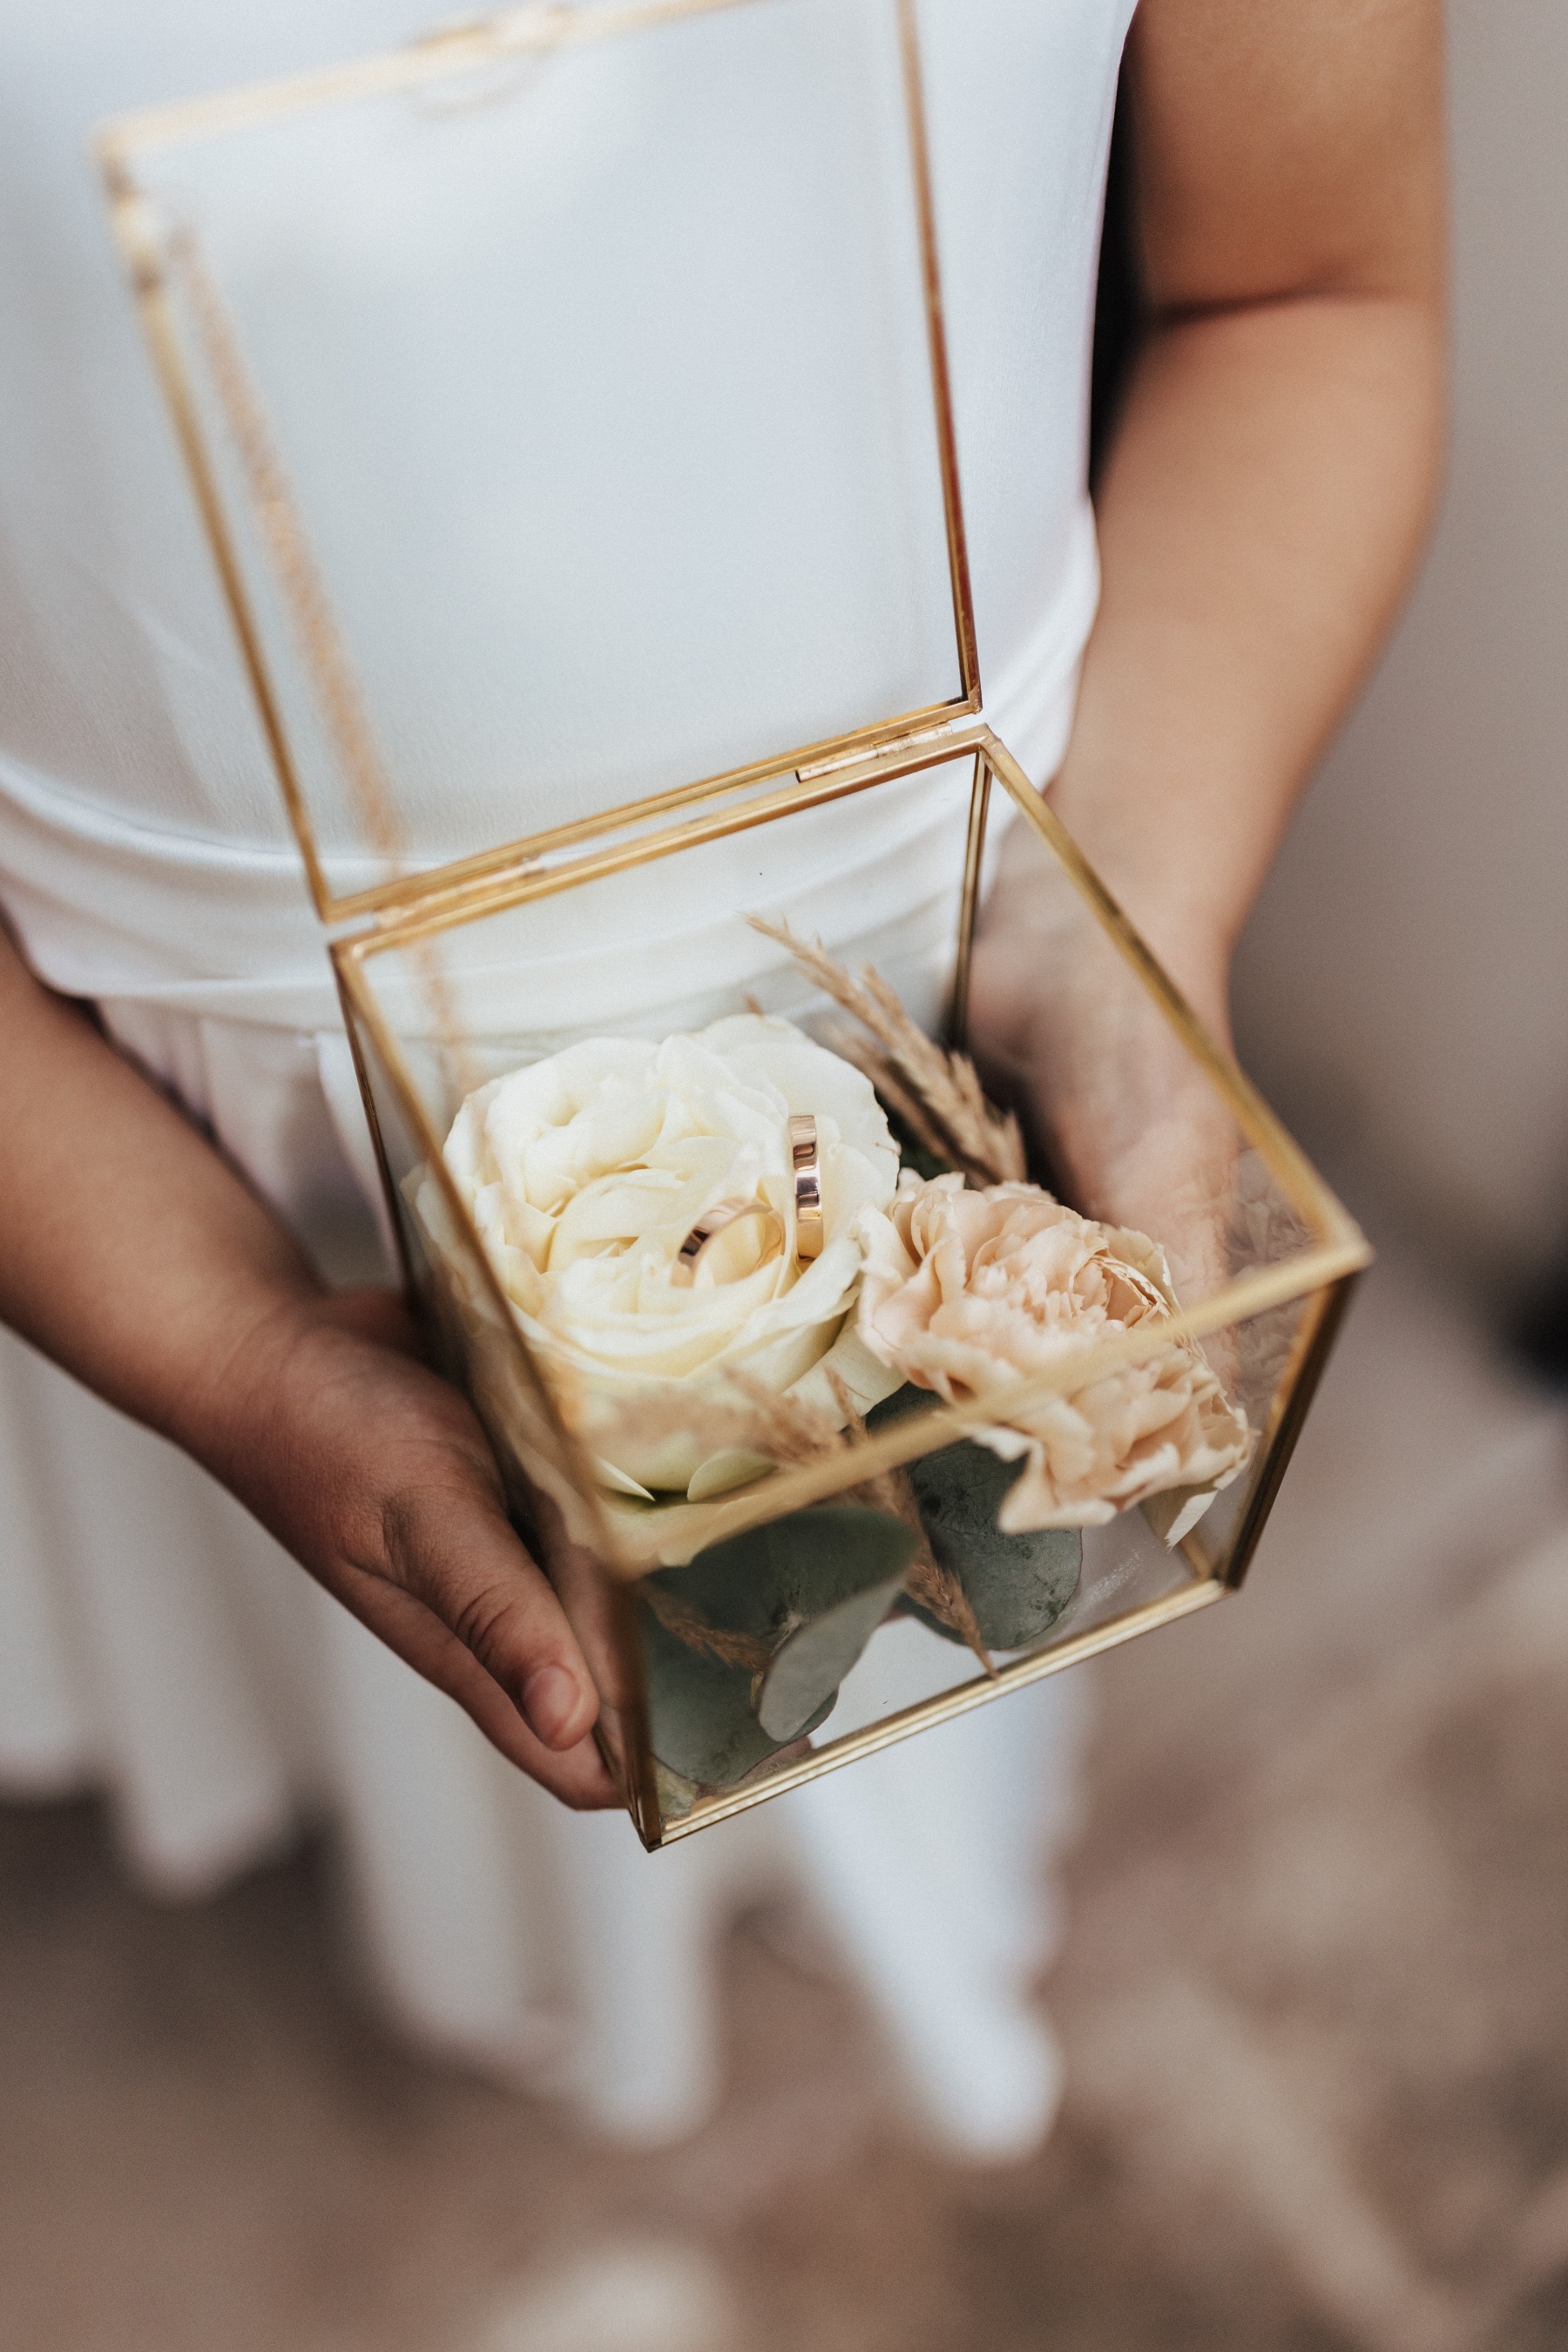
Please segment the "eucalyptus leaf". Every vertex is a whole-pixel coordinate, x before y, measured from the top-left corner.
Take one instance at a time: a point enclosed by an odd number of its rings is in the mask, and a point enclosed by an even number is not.
[[[763,1677],[756,1708],[763,1728],[783,1742],[799,1737],[822,1706],[824,1696],[836,1700],[838,1687],[860,1657],[874,1632],[888,1615],[900,1591],[909,1552],[913,1549],[912,1538],[897,1572],[869,1584],[797,1629],[784,1642]]]
[[[1077,1529],[1047,1529],[1007,1535],[996,1525],[999,1509],[1021,1469],[967,1439],[910,1465],[910,1478],[933,1557],[958,1578],[973,1610],[982,1641],[989,1650],[1005,1652],[1030,1647],[1042,1640],[1077,1596],[1081,1570],[1082,1538]],[[952,1641],[960,1636],[940,1624],[936,1629]]]
[[[727,1788],[739,1781],[788,1741],[769,1736],[761,1727],[752,1702],[753,1675],[744,1668],[728,1665],[690,1648],[644,1610],[642,1626],[651,1748],[657,1760],[686,1780],[707,1788]],[[792,1738],[816,1727],[830,1711],[836,1690],[814,1719],[802,1724]]]
[[[730,1787],[783,1746],[817,1727],[831,1711],[841,1682],[895,1601],[915,1544],[911,1531],[889,1513],[855,1506],[824,1506],[795,1513],[710,1548],[683,1568],[659,1570],[648,1580],[717,1630],[781,1643],[757,1689],[752,1671],[693,1648],[645,1609],[643,1622],[651,1738],[655,1757],[671,1769],[708,1786]]]
[[[909,1475],[933,1558],[962,1584],[986,1649],[1004,1652],[1031,1647],[1042,1641],[1076,1597],[1081,1572],[1082,1538],[1078,1530],[1047,1529],[1015,1535],[1003,1533],[997,1524],[999,1511],[1023,1465],[1005,1462],[977,1442],[966,1438],[909,1465]],[[910,1387],[900,1391],[868,1417],[873,1427],[930,1405],[929,1396]],[[962,1637],[906,1595],[900,1605],[951,1642]]]
[[[717,1628],[766,1638],[782,1637],[799,1622],[811,1621],[871,1586],[901,1577],[915,1549],[912,1532],[894,1515],[859,1505],[822,1505],[785,1516],[706,1549],[684,1567],[658,1570],[650,1580]]]

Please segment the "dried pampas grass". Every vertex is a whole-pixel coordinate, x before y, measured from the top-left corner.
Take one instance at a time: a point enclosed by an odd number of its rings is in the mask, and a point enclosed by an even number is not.
[[[648,1580],[641,1586],[642,1596],[657,1622],[689,1649],[726,1665],[742,1668],[755,1675],[767,1669],[779,1644],[758,1636],[714,1626],[692,1606]]]
[[[827,954],[820,940],[804,942],[787,926],[753,914],[747,919],[753,929],[783,947],[819,989],[858,1021],[867,1036],[849,1032],[834,1039],[835,1047],[868,1076],[887,1107],[927,1151],[984,1185],[1026,1179],[1023,1139],[1014,1114],[999,1112],[987,1099],[969,1057],[937,1046],[912,1021],[891,988],[869,964],[857,979]]]

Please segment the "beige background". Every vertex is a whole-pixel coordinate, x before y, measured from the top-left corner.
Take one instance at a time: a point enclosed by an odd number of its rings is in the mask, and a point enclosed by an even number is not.
[[[1380,1202],[1464,1272],[1514,1286],[1568,1246],[1568,10],[1560,0],[1456,0],[1451,8],[1456,163],[1457,374],[1452,468],[1446,507],[1422,585],[1369,694],[1310,795],[1246,941],[1237,992],[1242,1056],[1376,1227]]]

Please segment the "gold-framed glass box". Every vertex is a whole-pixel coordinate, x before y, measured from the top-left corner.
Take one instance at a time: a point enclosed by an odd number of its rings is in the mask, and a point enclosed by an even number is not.
[[[601,1689],[600,1740],[642,1838],[653,1847],[1237,1590],[1258,1539],[1365,1245],[1356,1228],[1157,967],[984,716],[913,10],[909,0],[642,0],[507,12],[336,69],[120,119],[99,137],[110,213],[229,606],[339,984],[407,1284],[445,1369],[468,1391]],[[1114,1325],[1001,1392],[781,1388],[742,1375],[730,1405],[651,1384],[637,1478],[600,1409],[541,1347],[508,1266],[520,1237],[484,1220],[447,1139],[475,1089],[609,1036],[645,1055],[670,1037],[747,1038],[777,1015],[838,1048],[843,1012],[779,930],[873,964],[919,1025],[963,1044],[976,920],[999,857],[1031,862],[1031,939],[1062,1008],[1033,1096],[1040,1172],[1083,1215],[1152,1235],[1167,1254],[1156,1314]],[[1177,1346],[1247,1435],[1220,1492],[1157,1491],[1074,1525],[1002,1534],[994,1520],[1016,1466],[973,1433],[1100,1390]],[[897,1089],[888,1102],[908,1162],[931,1169]],[[754,1217],[728,1276],[757,1274],[767,1227]],[[716,1412],[689,1477],[684,1418]],[[789,1197],[772,1193],[782,1249],[800,1240]]]

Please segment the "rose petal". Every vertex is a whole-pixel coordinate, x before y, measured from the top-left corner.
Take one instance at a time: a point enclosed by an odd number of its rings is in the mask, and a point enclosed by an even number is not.
[[[1145,1235],[1100,1228],[1036,1187],[1016,1182],[971,1192],[949,1175],[919,1186],[903,1180],[888,1212],[868,1211],[858,1223],[867,1263],[857,1315],[859,1336],[877,1360],[952,1402],[981,1399],[996,1422],[982,1438],[1005,1458],[1024,1458],[1026,1466],[1006,1497],[999,1522],[1006,1532],[1092,1525],[1166,1488],[1217,1486],[1237,1474],[1252,1442],[1245,1414],[1229,1405],[1200,1348],[1176,1334],[1144,1360],[1098,1376],[1073,1391],[1006,1406],[1006,1388],[1049,1374],[1100,1340],[1167,1319],[1174,1304],[1163,1255]]]
[[[460,1108],[446,1156],[531,1349],[591,1441],[595,1403],[628,1398],[646,1383],[693,1382],[718,1394],[735,1365],[763,1385],[784,1390],[808,1374],[840,1343],[863,1266],[860,1219],[890,1204],[898,1180],[898,1156],[873,1090],[861,1073],[785,1021],[744,1014],[661,1043],[594,1038],[489,1084]],[[786,1251],[754,1265],[756,1230],[742,1226],[712,1256],[719,1280],[682,1290],[669,1279],[676,1251],[702,1211],[722,1198],[768,1198],[786,1224]],[[796,1264],[785,1118],[796,1108],[817,1116],[826,1246],[810,1265]],[[676,1438],[642,1450],[614,1444],[612,1468],[638,1490],[684,1489],[702,1465],[696,1442]],[[857,1394],[881,1393],[885,1367],[866,1381],[867,1350],[857,1339],[850,1361]]]

